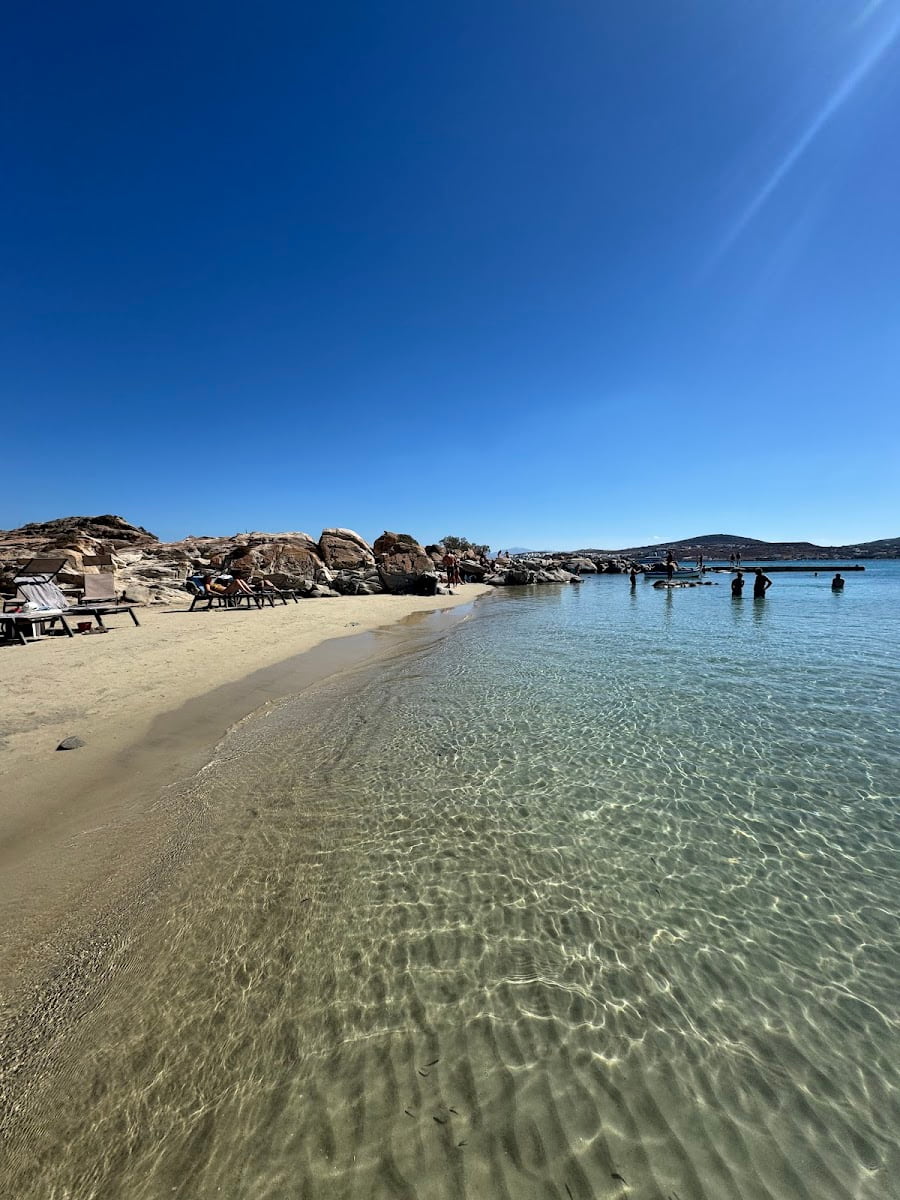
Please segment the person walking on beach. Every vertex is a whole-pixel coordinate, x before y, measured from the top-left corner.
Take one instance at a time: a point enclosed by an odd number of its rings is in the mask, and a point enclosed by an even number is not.
[[[753,599],[761,599],[765,598],[767,590],[772,584],[771,579],[764,575],[761,568],[756,568],[755,573]]]
[[[448,586],[460,585],[461,578],[459,570],[459,561],[457,555],[451,552],[447,552],[442,560],[446,571]]]
[[[743,572],[739,570],[731,581],[731,596],[738,599],[742,598],[745,580],[744,579]]]
[[[839,572],[837,572],[834,577],[831,583],[831,590],[835,592],[844,590],[845,581]]]

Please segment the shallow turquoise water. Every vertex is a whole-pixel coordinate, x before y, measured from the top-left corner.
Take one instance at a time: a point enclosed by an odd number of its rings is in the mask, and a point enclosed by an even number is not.
[[[712,586],[665,592],[619,577],[495,595],[447,635],[422,635],[376,671],[336,679],[235,731],[181,803],[203,811],[202,832],[141,930],[129,931],[98,1005],[81,1019],[19,1145],[18,1194],[141,1197],[648,1197],[681,1200],[891,1198],[900,1177],[900,956],[897,945],[900,766],[900,568],[876,563],[833,596],[829,576],[776,574],[767,600],[732,602],[724,574]]]

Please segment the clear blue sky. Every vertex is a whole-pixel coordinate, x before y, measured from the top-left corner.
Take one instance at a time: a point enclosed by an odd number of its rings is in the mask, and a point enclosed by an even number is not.
[[[428,540],[452,532],[501,546],[613,547],[715,532],[836,542],[900,535],[900,154],[900,0],[648,0],[633,4],[575,0],[460,0],[456,3],[163,3],[17,5],[7,11],[3,40],[0,326],[4,468],[0,528],[71,514],[115,512],[164,536],[348,525],[370,538],[390,527]]]

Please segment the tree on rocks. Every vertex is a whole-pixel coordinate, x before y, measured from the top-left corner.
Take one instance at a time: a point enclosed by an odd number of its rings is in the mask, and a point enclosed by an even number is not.
[[[440,540],[447,551],[457,553],[466,553],[472,549],[472,544],[467,538],[451,535],[447,535]]]

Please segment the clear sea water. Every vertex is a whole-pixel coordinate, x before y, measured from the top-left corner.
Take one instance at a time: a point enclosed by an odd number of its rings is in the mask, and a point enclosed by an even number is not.
[[[161,802],[184,809],[184,833],[139,920],[102,938],[104,960],[82,1000],[64,1015],[11,1121],[2,1193],[26,1198],[408,1198],[718,1200],[887,1200],[900,1195],[900,752],[900,564],[882,563],[848,577],[844,594],[830,593],[830,574],[776,574],[767,600],[732,602],[726,574],[707,587],[662,591],[618,576],[492,595],[452,628],[425,621],[374,670],[344,673],[234,730],[197,781]]]

